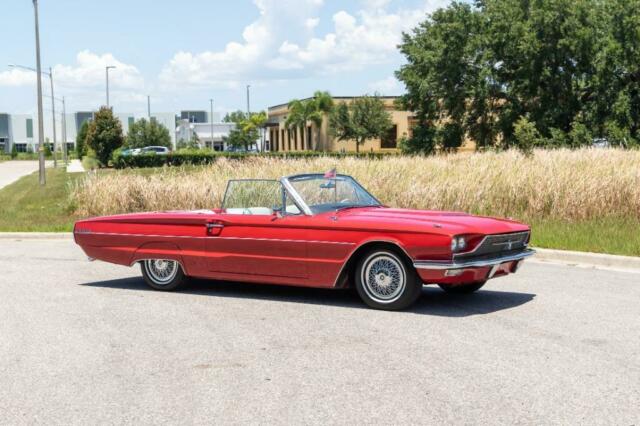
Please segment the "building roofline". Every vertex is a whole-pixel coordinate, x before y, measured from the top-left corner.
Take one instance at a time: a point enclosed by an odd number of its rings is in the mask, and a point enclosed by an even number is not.
[[[365,97],[361,95],[359,96],[331,96],[332,99],[337,100],[346,100],[360,98]],[[279,104],[272,106],[270,106],[266,109],[270,110],[284,107],[288,107],[289,102]],[[394,96],[377,96],[377,98],[384,99],[396,99],[401,97],[401,95],[396,95]],[[313,99],[313,97],[309,97],[305,98],[299,100],[301,101],[305,101]]]

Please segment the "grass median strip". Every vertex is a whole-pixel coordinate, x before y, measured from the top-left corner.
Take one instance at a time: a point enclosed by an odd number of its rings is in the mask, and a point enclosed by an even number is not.
[[[47,185],[43,187],[39,185],[38,173],[25,176],[0,190],[0,232],[54,232],[71,231],[77,217],[74,213],[74,206],[70,199],[69,183],[83,177],[85,173],[69,174],[61,168],[57,169],[46,169]]]

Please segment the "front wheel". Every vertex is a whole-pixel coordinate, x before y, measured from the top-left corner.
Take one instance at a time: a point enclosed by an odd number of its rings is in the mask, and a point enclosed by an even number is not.
[[[186,283],[187,278],[178,262],[173,260],[161,259],[155,260],[145,260],[141,262],[141,268],[144,279],[147,284],[155,290],[170,291],[177,289]]]
[[[376,309],[393,310],[398,310],[406,308],[415,302],[421,294],[422,282],[418,279],[415,269],[404,260],[402,256],[393,251],[384,249],[376,249],[365,254],[358,263],[355,275],[355,282],[357,291],[361,299],[369,306]]]
[[[474,292],[478,290],[485,285],[486,281],[479,281],[481,282],[466,283],[457,285],[443,284],[438,284],[441,289],[448,293],[459,294],[469,294]]]

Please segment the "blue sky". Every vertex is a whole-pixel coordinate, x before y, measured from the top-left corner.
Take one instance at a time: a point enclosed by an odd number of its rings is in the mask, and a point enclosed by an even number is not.
[[[446,6],[449,0],[249,0],[223,1],[185,0],[181,1],[149,0],[40,0],[40,25],[43,67],[53,66],[57,96],[66,95],[68,111],[93,109],[105,103],[104,65],[111,64],[118,66],[111,73],[111,105],[121,112],[145,113],[146,95],[150,95],[154,112],[171,112],[183,109],[209,109],[209,98],[214,98],[215,109],[220,112],[245,108],[245,85],[251,84],[252,111],[310,95],[316,90],[328,90],[335,95],[355,95],[377,91],[386,95],[400,94],[404,89],[392,75],[402,62],[402,58],[395,48],[403,31],[408,30],[438,7]],[[0,28],[0,112],[31,113],[35,110],[35,79],[33,73],[8,68],[7,64],[13,63],[31,66],[35,64],[32,2],[28,0],[3,0],[0,7],[3,24]]]

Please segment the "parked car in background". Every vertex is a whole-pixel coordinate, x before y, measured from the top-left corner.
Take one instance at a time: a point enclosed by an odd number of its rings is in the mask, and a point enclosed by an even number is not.
[[[158,155],[166,155],[170,152],[169,148],[162,146],[149,146],[141,149],[138,155],[141,154],[154,153]]]
[[[610,142],[605,138],[594,138],[592,141],[592,147],[595,148],[610,148],[611,146]]]
[[[391,208],[383,205],[350,176],[320,173],[295,175],[276,180],[252,179],[229,181],[221,208],[208,210],[140,213],[101,217],[78,221],[74,228],[74,239],[90,258],[123,265],[141,264],[143,277],[149,286],[158,290],[175,290],[185,283],[188,277],[312,287],[333,288],[355,287],[362,300],[371,307],[391,310],[407,308],[420,296],[423,284],[436,284],[449,293],[471,293],[481,288],[487,280],[516,272],[525,258],[535,253],[529,247],[530,226],[511,220],[475,216],[459,212],[427,211]]]
[[[133,148],[131,149],[125,149],[121,151],[121,155],[126,156],[138,155],[140,153],[141,149],[139,148]]]

